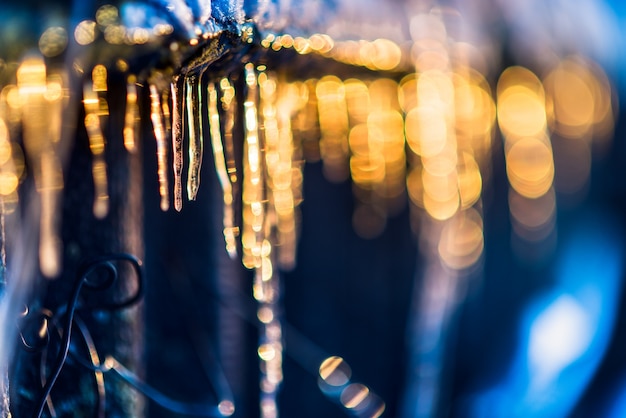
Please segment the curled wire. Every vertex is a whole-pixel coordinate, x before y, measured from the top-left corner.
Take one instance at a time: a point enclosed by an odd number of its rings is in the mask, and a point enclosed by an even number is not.
[[[143,274],[140,261],[135,257],[129,254],[113,254],[93,259],[85,263],[80,267],[72,289],[70,299],[67,305],[60,350],[55,360],[51,375],[47,378],[33,413],[33,418],[40,418],[43,413],[48,397],[66,362],[69,350],[75,313],[78,306],[80,292],[84,288],[98,291],[102,291],[111,288],[118,278],[118,272],[113,262],[120,261],[126,261],[132,266],[138,279],[137,291],[128,299],[117,302],[106,303],[96,306],[100,309],[113,310],[122,309],[132,305],[141,299],[143,293],[144,283]],[[104,272],[104,280],[101,275],[94,279],[96,270]]]
[[[182,402],[172,399],[146,383],[112,356],[106,356],[103,363],[97,352],[89,331],[86,325],[77,314],[78,309],[120,310],[132,306],[142,298],[145,285],[140,261],[131,254],[114,254],[91,259],[79,267],[76,280],[72,288],[71,296],[68,304],[60,308],[56,315],[58,321],[51,311],[43,310],[40,317],[39,340],[34,343],[28,340],[21,329],[19,335],[23,348],[30,352],[41,352],[51,343],[50,327],[55,327],[62,341],[49,377],[42,376],[43,387],[38,399],[36,408],[32,414],[32,418],[40,418],[46,406],[52,410],[53,406],[49,395],[69,356],[78,364],[94,373],[96,377],[96,386],[98,393],[97,417],[103,417],[105,410],[105,388],[102,378],[104,374],[115,376],[161,407],[177,414],[202,417],[221,417],[231,415],[233,410],[221,410],[220,406]],[[97,291],[104,291],[112,288],[119,276],[115,262],[127,262],[132,266],[138,281],[136,292],[121,301],[105,302],[100,301],[92,305],[79,303],[80,290],[87,289]],[[72,340],[72,329],[75,324],[78,334],[90,353],[90,359],[84,359],[69,350]],[[22,316],[26,316],[29,312],[27,307]],[[232,399],[224,399],[232,403]]]

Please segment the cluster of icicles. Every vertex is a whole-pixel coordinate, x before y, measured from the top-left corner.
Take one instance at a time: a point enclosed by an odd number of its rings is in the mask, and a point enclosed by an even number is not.
[[[300,54],[313,53],[345,63],[390,71],[387,77],[368,71],[364,80],[326,75],[318,79],[288,81],[290,74],[268,68],[267,64],[244,62],[241,73],[217,77],[210,71],[178,74],[156,71],[141,81],[119,60],[116,68],[127,74],[123,143],[130,153],[137,149],[141,115],[149,113],[156,145],[161,209],[181,211],[184,199],[196,200],[206,140],[210,140],[211,155],[223,193],[223,231],[227,253],[255,271],[254,296],[259,302],[259,319],[263,325],[259,354],[262,362],[261,405],[269,417],[276,408],[276,394],[282,379],[282,332],[276,308],[279,295],[276,268],[289,269],[295,264],[299,205],[302,200],[302,162],[322,160],[327,178],[339,182],[351,177],[357,202],[353,220],[356,232],[371,239],[383,231],[387,217],[401,211],[409,200],[413,217],[423,229],[434,258],[453,271],[463,271],[477,264],[483,252],[483,183],[490,175],[495,122],[502,133],[510,191],[509,202],[514,233],[532,245],[553,233],[556,209],[555,192],[576,193],[587,185],[593,140],[610,137],[613,126],[610,84],[599,68],[579,57],[563,58],[542,80],[526,68],[514,67],[503,71],[494,94],[482,73],[452,53],[468,45],[426,32],[413,40],[411,69],[400,68],[407,54],[395,45],[393,67],[386,52],[377,62],[369,52],[391,45],[388,41],[336,44],[327,36],[315,35],[307,39],[269,36],[260,43],[271,54],[290,47]],[[68,97],[63,74],[54,74],[39,56],[23,60],[16,70],[17,85],[6,85],[0,95],[0,193],[4,205],[14,200],[22,171],[17,144],[10,139],[21,129],[24,148],[41,199],[39,263],[43,274],[54,278],[60,270],[60,244],[57,229],[63,179],[59,153],[62,121]],[[104,128],[109,114],[107,66],[97,65],[85,72],[82,88],[85,123],[91,152],[94,189],[93,213],[98,219],[108,216],[109,204]],[[149,111],[140,109],[140,94],[149,94]],[[172,168],[174,185],[167,183]]]

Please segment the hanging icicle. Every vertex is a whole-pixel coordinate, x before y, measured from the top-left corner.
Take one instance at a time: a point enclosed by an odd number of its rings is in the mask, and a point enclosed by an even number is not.
[[[174,182],[174,207],[176,211],[181,211],[183,199],[182,194],[183,149],[183,138],[184,134],[183,115],[183,99],[182,92],[185,79],[178,75],[173,77],[171,85],[172,107],[172,136],[173,158]]]
[[[189,138],[188,145],[189,167],[187,177],[187,194],[189,200],[195,200],[198,190],[200,182],[200,174],[203,152],[203,146],[202,109],[201,76],[193,74],[185,76],[185,102],[188,126],[188,132]]]
[[[34,57],[23,61],[17,72],[17,78],[19,93],[23,102],[21,119],[23,127],[24,146],[33,167],[35,183],[41,199],[39,254],[41,272],[47,277],[54,277],[59,273],[61,266],[61,246],[58,234],[58,207],[63,181],[61,166],[54,148],[54,144],[59,142],[62,111],[62,87],[58,78],[54,76],[49,83],[46,77],[46,67],[41,57]],[[17,177],[15,177],[14,188],[18,185]]]

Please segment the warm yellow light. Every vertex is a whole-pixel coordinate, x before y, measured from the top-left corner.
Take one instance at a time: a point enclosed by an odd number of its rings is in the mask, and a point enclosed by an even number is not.
[[[554,175],[554,167],[552,151],[550,146],[546,140],[534,138],[523,138],[514,143],[506,153],[507,173],[511,186],[519,193],[523,196],[530,198],[536,198],[542,196],[550,189]]]
[[[276,355],[276,351],[272,344],[267,343],[269,344],[264,344],[260,345],[257,351],[258,351],[258,355],[261,359],[265,361],[269,361],[273,359]]]
[[[119,14],[118,10],[114,5],[107,4],[100,7],[96,12],[95,16],[98,24],[104,26],[108,26],[113,24],[119,19]]]
[[[402,52],[399,46],[392,41],[385,39],[376,39],[372,44],[374,55],[371,59],[374,69],[386,71],[395,69],[400,63],[402,58]]]
[[[407,192],[412,203],[419,207],[424,207],[423,196],[424,190],[423,186],[422,175],[422,167],[415,167],[410,170],[407,176],[406,181]]]
[[[476,263],[483,251],[484,246],[482,218],[478,212],[472,208],[468,210],[459,212],[450,222],[446,224],[441,234],[438,246],[438,252],[440,257],[444,264],[453,269],[458,270],[467,269]]]
[[[421,106],[412,110],[406,115],[405,128],[406,140],[412,151],[417,155],[424,157],[431,157],[437,155],[445,148],[448,135],[448,125],[443,114],[432,108],[425,106]]]
[[[472,155],[466,152],[463,152],[458,169],[458,175],[459,193],[461,201],[461,205],[463,209],[469,208],[477,202],[481,195],[482,189],[482,178],[478,164]]]
[[[0,165],[5,164],[11,158],[12,154],[12,149],[9,136],[8,129],[4,120],[0,116]]]
[[[65,29],[66,28],[54,26],[45,30],[39,39],[39,49],[42,54],[47,57],[54,57],[62,53],[66,48],[68,41],[68,35]]]
[[[345,96],[350,122],[353,126],[360,123],[366,122],[370,111],[370,94],[367,86],[363,81],[356,79],[348,79],[344,82]]]
[[[0,195],[7,196],[12,194],[16,190],[19,183],[19,180],[16,174],[12,172],[6,172],[2,171],[4,172],[0,172]]]
[[[351,370],[348,364],[344,360],[343,358],[336,356],[331,356],[324,360],[319,367],[319,374],[322,380],[326,383],[333,386],[343,386],[350,380],[351,374]]]
[[[342,392],[340,396],[341,403],[348,409],[355,409],[359,407],[367,398],[370,393],[369,388],[361,384],[354,383],[347,386]]]
[[[497,111],[499,126],[506,137],[510,140],[526,136],[536,136],[542,134],[546,128],[545,94],[541,81],[528,69],[521,67],[509,67],[500,76],[497,87]]]
[[[527,87],[516,85],[508,88],[498,96],[497,109],[499,126],[504,134],[514,138],[539,135],[545,131],[546,125],[545,104],[541,97]]]
[[[107,43],[114,45],[119,45],[124,43],[127,38],[127,31],[125,26],[119,25],[108,25],[104,31],[104,38]]]
[[[398,94],[398,98],[401,109],[406,113],[410,112],[413,109],[417,106],[417,81],[414,72],[404,77],[401,81],[399,85]]]
[[[324,172],[327,178],[333,181],[344,181],[348,175],[348,114],[345,98],[345,90],[342,81],[334,76],[325,76],[316,84],[316,94],[321,136],[319,144],[321,156],[324,163]]]
[[[84,20],[79,23],[76,27],[74,31],[74,37],[76,41],[79,45],[87,45],[93,43],[95,39],[96,22],[91,20]]]
[[[460,199],[457,193],[449,199],[444,201],[433,199],[428,193],[424,193],[423,198],[423,202],[424,208],[433,219],[441,221],[452,218],[457,212],[460,206]]]

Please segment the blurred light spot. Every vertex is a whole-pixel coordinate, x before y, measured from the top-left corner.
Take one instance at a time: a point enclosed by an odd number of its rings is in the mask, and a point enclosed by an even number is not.
[[[0,132],[0,165],[4,165],[6,163],[11,159],[13,152],[12,146],[10,142],[6,136],[2,137],[2,133]],[[2,119],[0,119],[0,130],[3,124]]]
[[[6,101],[8,105],[11,109],[16,110],[20,109],[24,103],[25,98],[21,95],[17,86],[13,85],[6,85],[2,90],[2,94],[6,97]]]
[[[476,161],[472,155],[464,151],[458,167],[458,177],[459,193],[461,201],[461,205],[463,209],[467,209],[477,202],[481,195],[482,189],[482,180],[479,167]]]
[[[512,145],[506,154],[507,172],[511,186],[519,193],[523,196],[531,198],[536,198],[543,195],[550,189],[554,175],[554,166],[551,147],[543,140],[532,138],[523,138]]]
[[[481,256],[484,247],[482,219],[479,213],[475,209],[470,209],[459,213],[446,224],[443,229],[439,240],[438,249],[439,255],[442,261],[449,267],[453,269],[460,270],[468,268],[475,264]]]
[[[529,363],[539,383],[544,383],[582,355],[591,343],[594,335],[591,319],[585,310],[576,299],[567,295],[562,295],[537,316],[530,328],[529,344],[528,349]]]
[[[259,320],[259,321],[265,324],[268,324],[273,321],[274,317],[274,315],[273,311],[270,307],[264,306],[258,309],[257,316]]]
[[[50,278],[58,275],[61,269],[61,263],[60,254],[62,250],[62,242],[56,235],[42,234],[40,238],[39,259],[40,265],[40,269],[43,275]]]
[[[509,67],[501,75],[497,87],[497,112],[499,125],[504,134],[513,138],[528,136],[535,136],[540,134],[546,129],[545,96],[541,82],[533,73],[522,67]]]
[[[402,56],[402,52],[399,46],[395,43],[386,39],[377,39],[371,43],[374,54],[370,59],[373,65],[374,69],[385,71],[391,70],[397,67],[400,63]]]
[[[460,204],[458,194],[456,194],[452,197],[448,199],[443,201],[437,200],[432,198],[429,194],[425,193],[423,197],[423,201],[424,207],[428,213],[433,219],[440,220],[445,220],[450,218],[454,216],[459,208]]]
[[[233,402],[229,400],[222,400],[218,405],[218,409],[221,415],[227,417],[227,416],[231,416],[235,411],[235,406]]]
[[[77,43],[81,45],[86,45],[90,44],[95,41],[95,36],[96,22],[89,20],[84,20],[79,23],[76,27],[74,31],[74,37]]]
[[[50,77],[47,86],[46,90],[44,94],[44,98],[49,102],[54,102],[61,99],[63,94],[63,89],[62,82],[59,77],[54,78]]]
[[[44,31],[44,32],[39,39],[39,49],[44,56],[49,57],[54,57],[62,53],[66,48],[68,40],[68,34],[64,27],[50,27]]]
[[[340,396],[340,400],[343,406],[349,409],[358,409],[367,398],[369,393],[369,388],[361,384],[354,383],[347,386],[342,392]]]
[[[419,207],[424,207],[423,196],[424,190],[423,186],[422,177],[422,167],[415,167],[410,170],[407,176],[406,183],[407,181],[407,189],[410,199],[412,203]]]
[[[498,120],[500,127],[505,134],[517,137],[531,136],[535,136],[543,132],[546,126],[544,103],[541,102],[540,98],[527,88],[522,86],[511,86],[498,97]]]
[[[414,72],[404,77],[400,82],[398,92],[398,99],[402,110],[407,113],[411,110],[417,106],[417,81]]]
[[[0,165],[4,164],[11,158],[12,152],[8,130],[4,119],[0,118]]]
[[[159,36],[164,36],[172,34],[174,30],[173,26],[169,24],[165,23],[158,23],[160,24],[156,24],[153,28],[153,31],[154,35]]]
[[[346,103],[351,125],[361,124],[366,122],[370,111],[370,94],[367,86],[363,81],[356,79],[347,79],[344,83]]]
[[[11,172],[0,172],[0,195],[6,196],[11,194],[16,191],[19,181],[19,180],[16,174]]]
[[[104,31],[104,37],[106,41],[110,44],[117,45],[123,44],[126,38],[126,28],[121,25],[111,25],[106,27]]]
[[[292,36],[288,34],[285,34],[280,37],[280,42],[282,47],[285,48],[292,48],[294,44],[294,40]]]
[[[316,85],[317,104],[321,137],[319,143],[321,156],[324,163],[324,173],[329,180],[338,182],[344,180],[349,176],[348,163],[348,131],[349,127],[347,106],[345,99],[345,91],[343,83],[340,79],[334,76],[324,76]]]
[[[436,162],[429,162],[429,164],[425,164],[422,175],[422,179],[425,193],[436,201],[447,201],[458,196],[458,179],[456,170],[454,164],[448,164],[449,160],[438,158]]]
[[[428,157],[435,155],[441,151],[445,146],[447,135],[448,134],[446,121],[440,113],[431,108],[425,107],[419,107],[411,110],[406,116],[405,127],[406,140],[412,151],[417,155]]]
[[[319,367],[319,374],[322,380],[329,385],[334,386],[343,386],[349,382],[351,375],[351,370],[348,364],[341,357],[333,356],[324,360]]]
[[[585,137],[589,134],[594,121],[594,111],[595,99],[590,82],[592,75],[585,67],[572,60],[565,60],[552,71],[545,79],[546,92],[553,107],[548,109],[552,113],[553,127],[554,131],[560,135],[571,138]]]
[[[135,28],[134,30],[130,32],[130,42],[133,44],[143,44],[147,43],[150,39],[150,33],[147,29],[143,28]]]
[[[258,349],[258,355],[262,360],[266,361],[270,361],[275,358],[276,354],[275,347],[274,349],[273,345],[268,343],[269,344],[261,344]]]
[[[95,15],[96,19],[96,22],[100,25],[104,26],[108,26],[113,24],[117,22],[119,15],[118,9],[115,6],[108,4],[102,6],[97,10]]]

